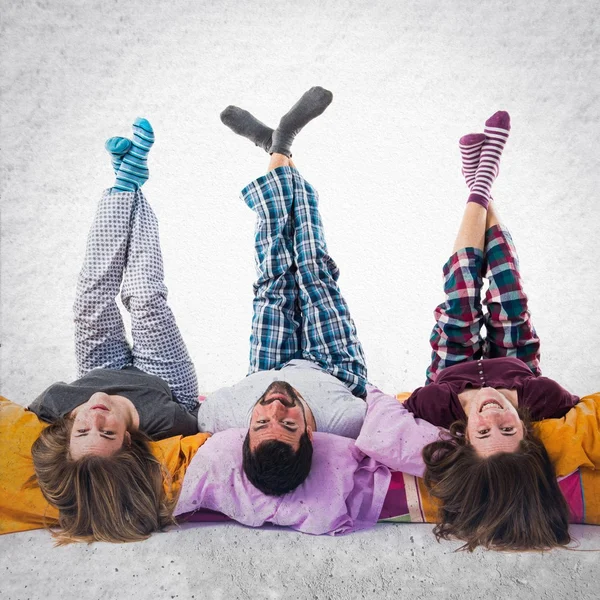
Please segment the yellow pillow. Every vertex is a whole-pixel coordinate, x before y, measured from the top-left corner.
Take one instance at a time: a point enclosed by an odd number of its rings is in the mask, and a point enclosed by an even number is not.
[[[38,487],[24,488],[24,484],[33,474],[33,465],[31,457],[31,446],[45,425],[36,415],[0,396],[0,534],[35,529],[56,523],[57,511],[46,502]],[[600,393],[584,397],[581,402],[562,419],[553,419],[534,424],[550,455],[559,476],[568,474],[581,466],[582,484],[586,507],[586,522],[600,523],[600,472],[598,463],[600,455]],[[167,492],[174,496],[178,493],[187,467],[197,450],[208,438],[210,434],[198,434],[183,438],[179,436],[151,443],[152,453],[165,464],[172,477],[172,488]],[[416,481],[420,494],[425,521],[436,522],[438,503],[426,491],[421,479]],[[403,402],[410,394],[402,393],[396,396]]]
[[[584,523],[600,525],[600,392],[586,396],[562,418],[549,419],[533,423],[534,430],[544,444],[557,473],[557,477],[564,477],[579,469],[581,501],[584,509],[583,511]],[[429,494],[422,479],[418,479],[418,502],[422,510],[423,520],[427,522],[437,522],[439,502]],[[402,401],[406,399],[402,393],[397,396]]]
[[[559,477],[568,475],[578,468],[595,469],[600,468],[600,392],[582,397],[580,402],[567,413],[564,417],[556,419],[549,419],[535,423],[534,428],[547,449]]]
[[[38,486],[25,488],[24,484],[34,473],[31,455],[31,446],[46,425],[38,419],[36,415],[23,407],[0,396],[0,534],[36,529],[56,523],[58,512],[46,502]],[[172,487],[166,491],[174,497],[180,488],[186,468],[197,450],[208,438],[210,434],[197,434],[183,438],[178,436],[151,443],[151,448],[154,455],[165,464],[172,477]]]

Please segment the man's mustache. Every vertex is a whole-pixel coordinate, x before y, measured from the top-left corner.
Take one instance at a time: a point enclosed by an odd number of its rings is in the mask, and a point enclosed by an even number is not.
[[[277,400],[282,404],[288,408],[296,406],[296,401],[293,399],[289,399],[285,397],[279,396],[268,400],[264,399],[259,402],[261,406],[266,406],[272,403]]]
[[[265,406],[270,404],[276,400],[288,408],[296,406],[298,399],[297,395],[291,385],[285,382],[275,382],[269,386],[258,402],[261,405]],[[279,393],[284,395],[277,398],[267,399],[267,396],[273,393]]]

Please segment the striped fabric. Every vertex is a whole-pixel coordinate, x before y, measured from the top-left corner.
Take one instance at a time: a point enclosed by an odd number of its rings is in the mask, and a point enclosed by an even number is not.
[[[487,208],[490,198],[492,185],[499,172],[500,159],[510,131],[510,118],[507,112],[499,111],[487,120],[484,130],[485,140],[482,146],[479,161],[475,175],[475,179],[472,186],[470,186],[471,192],[467,202],[475,202]]]
[[[465,248],[452,255],[444,267],[444,290],[446,294],[446,301],[435,309],[434,314],[436,321],[429,340],[432,347],[431,363],[426,372],[426,384],[432,382],[436,374],[443,369],[467,360],[510,356],[523,360],[535,375],[540,375],[539,356],[540,342],[532,325],[518,268],[518,259],[512,239],[508,231],[499,224],[487,230],[484,252],[474,248]],[[483,282],[482,271],[490,282],[482,307],[481,297]],[[480,328],[485,324],[487,336],[484,340]],[[488,309],[484,315],[483,306]]]
[[[254,307],[250,348],[250,373],[277,368],[295,358],[310,360],[345,383],[355,395],[364,397],[367,378],[364,355],[350,312],[337,283],[340,271],[328,253],[318,206],[318,192],[292,167],[279,167],[253,182],[242,190],[241,197],[257,214],[256,237],[256,265],[258,278],[254,286]]]
[[[519,271],[518,256],[510,233],[499,224],[486,231],[485,259],[486,263],[486,274],[489,284],[483,303],[487,308],[485,323],[487,334],[484,347],[484,356],[489,358],[504,357],[515,357],[524,362],[536,376],[541,375],[540,360],[540,341],[532,324],[528,308],[527,297],[524,291]]]
[[[111,156],[111,162],[115,175],[117,176],[123,161],[123,157],[129,150],[132,146],[132,141],[124,137],[116,136],[118,137],[113,137],[107,140],[105,144],[105,148]]]
[[[149,175],[147,164],[147,157],[155,139],[153,130],[149,122],[145,119],[141,118],[137,118],[133,125],[133,136],[131,145],[127,152],[123,154],[120,164],[118,157],[111,151],[113,168],[118,168],[116,175],[116,181],[114,187],[115,191],[135,191],[141,187],[147,180]]]
[[[471,190],[475,182],[475,178],[480,158],[482,148],[485,141],[485,134],[469,134],[459,139],[459,147],[461,155],[462,169],[462,173],[465,178],[467,186]]]

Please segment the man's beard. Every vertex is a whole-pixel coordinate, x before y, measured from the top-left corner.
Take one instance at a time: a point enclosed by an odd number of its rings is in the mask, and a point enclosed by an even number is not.
[[[269,385],[269,386],[263,395],[259,399],[257,403],[264,406],[270,404],[276,400],[285,406],[289,408],[293,407],[300,403],[300,399],[297,393],[289,383],[282,381],[276,381]],[[284,398],[280,397],[268,400],[265,400],[269,394],[274,392],[278,392],[284,395]]]

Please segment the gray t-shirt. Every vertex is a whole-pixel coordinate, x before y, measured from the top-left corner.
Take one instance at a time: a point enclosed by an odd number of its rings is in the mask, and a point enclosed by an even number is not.
[[[249,427],[252,410],[256,403],[273,381],[285,381],[298,391],[312,411],[318,431],[357,439],[366,414],[366,402],[352,394],[345,384],[323,370],[313,362],[304,360],[292,360],[281,369],[255,372],[231,387],[222,388],[209,395],[201,405],[198,414],[199,431],[215,433],[230,428],[244,428]]]
[[[177,435],[194,435],[197,431],[196,415],[187,411],[174,400],[168,384],[159,377],[146,373],[134,367],[127,367],[121,370],[101,369],[92,370],[83,377],[70,384],[60,382],[54,384],[44,391],[28,408],[44,421],[53,422],[69,413],[78,406],[84,403],[96,392],[125,396],[133,403],[140,417],[140,430],[153,439],[158,440]]]

